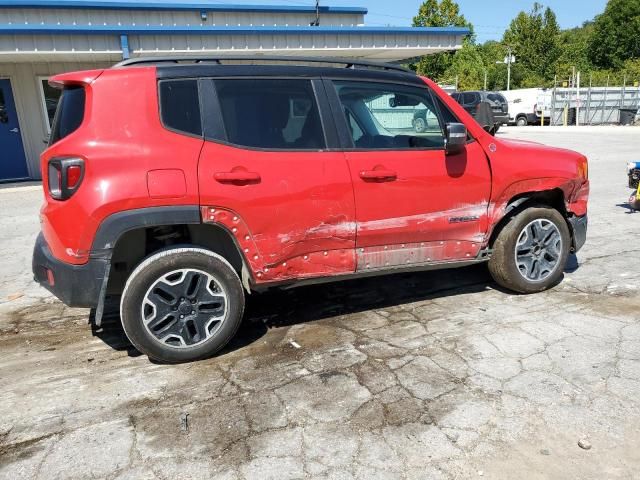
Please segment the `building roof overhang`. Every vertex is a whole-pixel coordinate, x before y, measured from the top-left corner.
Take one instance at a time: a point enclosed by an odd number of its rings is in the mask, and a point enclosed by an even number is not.
[[[143,56],[223,54],[319,56],[336,56],[395,62],[461,48],[464,37],[471,32],[466,28],[454,27],[437,28],[429,27],[316,27],[306,26],[286,27],[238,26],[226,27],[211,26],[71,25],[24,24],[0,24],[0,61],[21,62],[56,61],[101,61],[116,62],[124,58]]]

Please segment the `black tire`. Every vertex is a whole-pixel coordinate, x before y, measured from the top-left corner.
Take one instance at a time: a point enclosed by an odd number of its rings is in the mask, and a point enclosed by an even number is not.
[[[553,208],[545,206],[534,206],[524,209],[515,215],[506,223],[498,234],[493,245],[492,254],[488,265],[491,275],[501,287],[521,293],[534,293],[543,291],[555,285],[561,280],[570,249],[571,238],[568,226],[562,214]],[[516,244],[520,238],[527,238],[524,229],[539,220],[551,230],[549,222],[555,226],[561,242],[559,248],[556,242],[553,248],[553,253],[558,252],[557,260],[553,269],[547,271],[548,267],[544,267],[547,275],[535,281],[527,278],[528,268],[524,267],[527,272],[521,272],[522,266],[518,268],[518,259],[516,255]],[[531,248],[532,256],[540,255],[540,251],[534,255],[534,248]],[[538,263],[538,271],[544,268]],[[535,258],[532,262],[535,270]],[[543,258],[547,266],[547,258]]]
[[[498,131],[500,130],[501,126],[502,125],[498,123],[494,125],[494,134],[499,132]]]
[[[413,120],[413,126],[416,133],[424,133],[426,130],[428,125],[426,119],[424,119],[420,117],[419,117]]]
[[[199,360],[213,355],[225,346],[235,334],[242,320],[245,299],[241,281],[232,266],[220,255],[201,248],[182,247],[159,251],[146,258],[129,276],[122,295],[120,311],[122,324],[127,337],[136,348],[151,359],[166,363],[178,363]],[[156,322],[162,324],[155,335],[146,324],[152,325],[159,308],[167,311],[168,321]],[[166,286],[175,290],[175,301],[161,292]],[[178,280],[174,286],[166,283],[173,274]],[[176,332],[163,341],[160,337],[166,333]],[[159,295],[150,289],[159,286],[161,291]],[[154,303],[148,300],[166,297]],[[154,317],[145,323],[145,315]],[[189,281],[187,275],[198,278]],[[183,307],[193,311],[183,313]],[[154,314],[148,315],[146,309],[150,309]]]
[[[518,117],[516,121],[516,125],[520,127],[527,126],[528,126],[528,121],[526,117]]]

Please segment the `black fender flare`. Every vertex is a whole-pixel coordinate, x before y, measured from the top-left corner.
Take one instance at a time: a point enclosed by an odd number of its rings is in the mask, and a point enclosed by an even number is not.
[[[105,267],[94,317],[95,326],[100,326],[104,310],[104,306],[111,265],[111,257],[115,246],[124,233],[135,229],[165,225],[194,224],[201,224],[200,206],[196,205],[183,205],[179,206],[173,206],[151,207],[121,211],[106,217],[100,224],[94,237],[90,254],[91,259],[100,259]]]

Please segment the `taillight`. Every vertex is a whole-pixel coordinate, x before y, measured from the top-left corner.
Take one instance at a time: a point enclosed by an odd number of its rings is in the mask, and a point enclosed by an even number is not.
[[[70,158],[55,158],[49,161],[48,168],[48,183],[50,196],[57,200],[65,200],[71,197],[78,189],[82,181],[84,174],[84,159],[72,157]]]

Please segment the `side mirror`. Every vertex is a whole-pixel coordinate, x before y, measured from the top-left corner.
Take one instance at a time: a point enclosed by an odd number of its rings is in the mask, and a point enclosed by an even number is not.
[[[445,147],[445,151],[446,155],[452,155],[460,153],[465,150],[467,139],[467,130],[465,125],[460,123],[450,123],[446,124]]]

